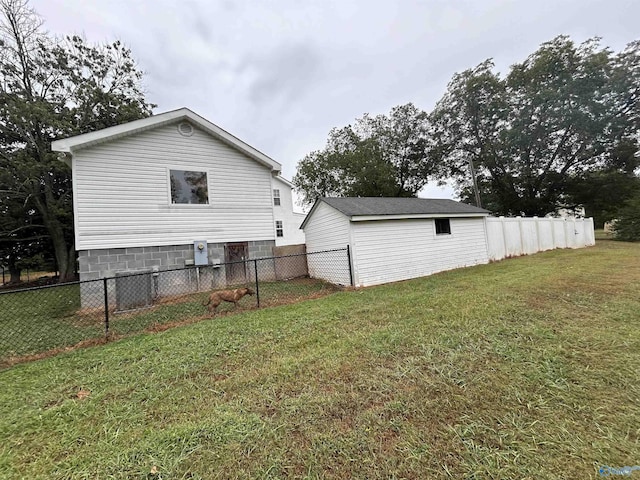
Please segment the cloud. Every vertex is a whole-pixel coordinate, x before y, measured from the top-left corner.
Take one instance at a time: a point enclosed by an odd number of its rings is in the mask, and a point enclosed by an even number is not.
[[[248,69],[254,72],[255,77],[251,82],[248,93],[249,99],[257,106],[265,106],[277,102],[281,104],[289,104],[295,101],[308,90],[310,85],[315,82],[321,81],[323,74],[323,59],[318,50],[308,43],[299,43],[291,45],[283,45],[267,55],[258,57],[252,56],[247,59]]]

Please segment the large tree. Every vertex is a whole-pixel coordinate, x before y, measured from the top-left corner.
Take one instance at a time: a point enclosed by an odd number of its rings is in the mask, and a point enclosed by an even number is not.
[[[0,201],[13,204],[8,210],[17,212],[16,205],[21,205],[25,210],[34,209],[52,245],[62,281],[70,279],[74,272],[75,256],[70,168],[51,152],[50,143],[54,140],[87,132],[151,115],[152,105],[146,102],[141,84],[142,75],[129,50],[118,41],[105,45],[88,45],[81,37],[75,36],[63,39],[51,37],[43,30],[42,21],[26,0],[0,0],[0,159],[4,164],[0,174]],[[7,237],[9,231],[0,231],[0,237]]]
[[[430,147],[432,154],[447,164],[451,175],[456,178],[463,197],[473,198],[473,180],[476,179],[482,203],[496,213],[507,214],[543,215],[564,207],[572,207],[594,194],[598,179],[633,184],[638,163],[638,118],[640,94],[640,42],[633,42],[619,54],[601,47],[598,38],[577,45],[563,35],[543,45],[523,62],[513,65],[505,78],[496,73],[490,60],[454,76],[445,94],[431,114],[433,129]],[[605,211],[610,205],[598,207]]]
[[[428,124],[426,113],[410,103],[393,108],[389,114],[372,117],[366,114],[352,125],[330,131],[327,143],[323,150],[312,152],[299,162],[293,182],[301,194],[304,203],[312,203],[316,198],[324,196],[416,196],[436,170],[436,166],[426,154]]]

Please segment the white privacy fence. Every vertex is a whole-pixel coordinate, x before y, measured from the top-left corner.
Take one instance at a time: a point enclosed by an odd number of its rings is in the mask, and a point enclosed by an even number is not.
[[[579,248],[596,244],[595,243],[593,218],[582,219],[568,218],[526,218],[486,217],[486,225],[489,259],[498,260],[509,257],[535,253],[536,252],[558,248]]]

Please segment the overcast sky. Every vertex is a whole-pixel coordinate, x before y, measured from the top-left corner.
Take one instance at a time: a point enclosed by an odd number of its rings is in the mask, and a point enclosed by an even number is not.
[[[512,64],[523,60],[542,43],[564,33],[579,42],[596,35],[604,38],[602,43],[617,51],[640,36],[640,0],[425,0],[421,1],[331,0],[283,0],[279,1],[203,0],[32,0],[31,5],[44,17],[46,29],[55,34],[81,33],[91,42],[120,40],[130,47],[145,75],[147,100],[158,105],[154,113],[188,107],[283,164],[283,175],[290,180],[295,173],[296,163],[308,153],[324,146],[329,129],[349,124],[365,113],[388,113],[393,106],[410,102],[429,111],[442,95],[452,75],[492,57],[502,73]],[[430,187],[420,196],[451,197],[453,190]]]

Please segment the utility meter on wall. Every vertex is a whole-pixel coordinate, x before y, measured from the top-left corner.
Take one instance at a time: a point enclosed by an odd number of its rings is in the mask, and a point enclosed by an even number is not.
[[[197,266],[208,265],[208,261],[207,242],[206,240],[198,240],[194,242],[194,264]]]

